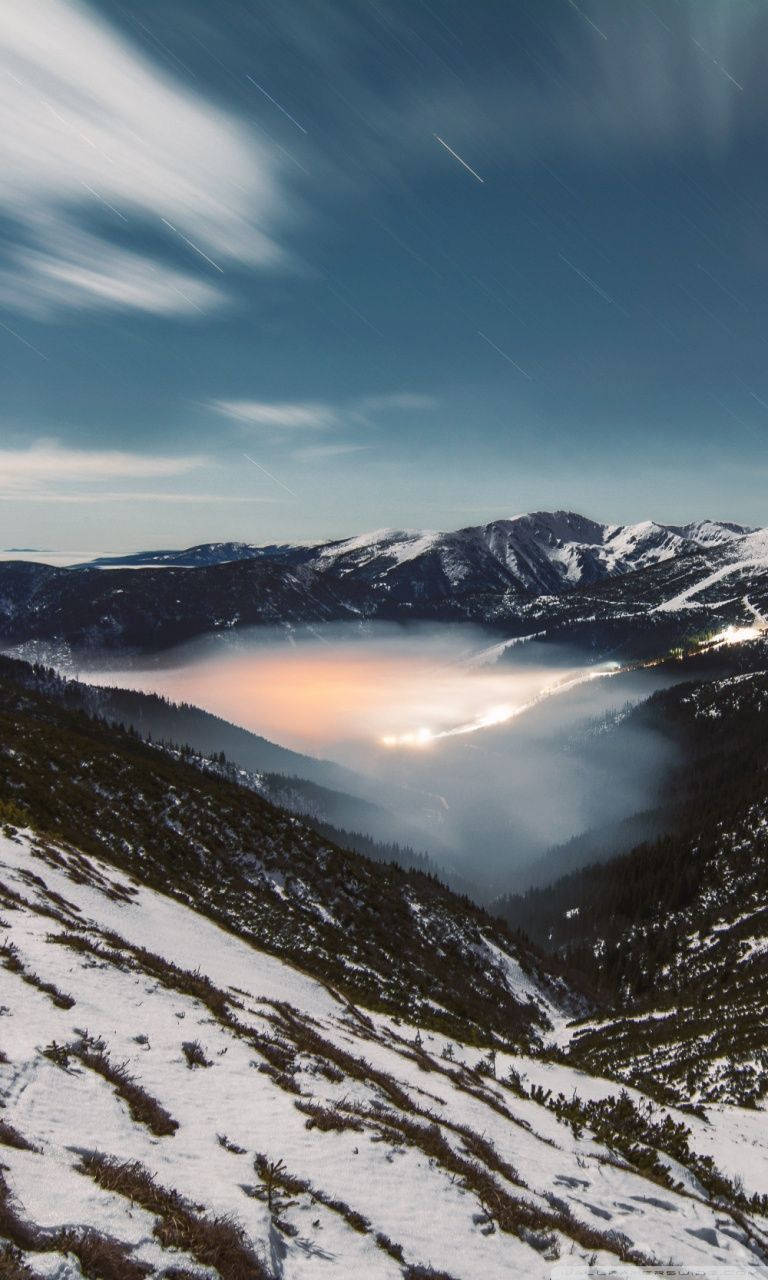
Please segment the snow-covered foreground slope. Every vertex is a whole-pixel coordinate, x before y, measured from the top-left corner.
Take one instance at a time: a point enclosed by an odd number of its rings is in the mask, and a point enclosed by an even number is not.
[[[122,1280],[143,1274],[224,1277],[454,1277],[458,1280],[549,1276],[557,1266],[626,1261],[742,1265],[756,1275],[766,1256],[768,1221],[709,1204],[693,1175],[673,1167],[676,1190],[648,1179],[577,1126],[559,1120],[532,1085],[588,1099],[617,1089],[556,1064],[500,1055],[494,1064],[479,1051],[353,1005],[326,986],[105,863],[23,833],[0,837],[0,911],[4,949],[0,955],[1,1140],[0,1234],[20,1245],[31,1274],[69,1280],[82,1274]],[[749,1134],[741,1153],[733,1142],[726,1155],[734,1170],[760,1182],[768,1165],[768,1135],[753,1116],[718,1108],[710,1128],[695,1120],[697,1140],[722,1131]],[[118,1261],[94,1270],[93,1255],[111,1248]],[[123,1244],[122,1249],[82,1233],[86,1226]],[[509,968],[506,982],[527,981]]]

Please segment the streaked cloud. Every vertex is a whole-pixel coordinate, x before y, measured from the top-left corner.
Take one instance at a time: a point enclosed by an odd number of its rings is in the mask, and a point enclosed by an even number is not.
[[[217,412],[240,423],[261,427],[292,428],[325,428],[348,420],[362,422],[368,414],[390,411],[421,411],[436,408],[439,401],[433,396],[407,392],[398,392],[387,394],[366,396],[336,404],[325,402],[269,402],[247,399],[215,399],[209,405]]]
[[[337,442],[325,445],[313,446],[295,450],[293,456],[300,461],[307,461],[338,457],[345,455],[352,454],[369,449],[371,446],[366,444]]]
[[[269,231],[281,206],[275,160],[237,120],[151,62],[86,5],[73,0],[4,0],[0,25],[0,109],[4,122],[0,138],[0,213],[4,221],[4,263],[0,268],[0,295],[5,304],[43,313],[74,306],[186,313],[218,304],[227,291],[227,269],[272,265],[281,255]],[[100,231],[77,230],[84,217]],[[168,252],[180,266],[168,267]]]
[[[7,501],[88,505],[96,504],[131,503],[210,504],[230,504],[273,503],[277,499],[258,495],[233,495],[226,493],[200,493],[169,491],[156,492],[146,491],[108,491],[69,493],[41,489],[33,492],[5,492],[0,489],[0,499]]]
[[[95,482],[105,480],[170,477],[188,474],[207,465],[207,460],[200,455],[163,456],[113,450],[90,450],[65,447],[54,441],[40,441],[26,448],[0,449],[0,474],[5,489],[21,492],[42,482]]]
[[[768,31],[768,13],[764,6],[727,0],[676,0],[675,4],[616,5],[615,0],[594,0],[588,5],[573,6],[545,19],[544,28],[552,39],[548,49],[511,74],[506,60],[487,59],[481,84],[464,82],[436,71],[428,94],[418,85],[402,85],[392,107],[416,153],[434,166],[441,161],[438,150],[430,156],[424,139],[442,128],[460,146],[478,144],[482,163],[498,162],[499,157],[537,163],[543,155],[600,159],[612,156],[724,150],[740,132],[752,128],[750,112],[743,107],[748,89],[765,99],[761,54]]]
[[[243,424],[259,427],[298,429],[303,428],[326,428],[338,420],[337,412],[332,406],[321,403],[268,402],[244,399],[245,400],[211,400],[211,407],[224,416]]]
[[[14,264],[0,271],[0,299],[7,305],[14,305],[35,315],[63,306],[135,310],[168,315],[202,313],[222,304],[227,297],[220,288],[195,276],[177,270],[139,254],[112,246],[97,237],[60,227],[56,233],[56,244],[45,249],[26,249],[16,252]]]
[[[366,396],[359,400],[356,405],[357,409],[362,412],[368,411],[373,412],[392,410],[430,410],[436,408],[439,402],[436,396],[407,392],[398,392],[390,394]]]
[[[335,404],[324,402],[269,402],[247,399],[210,401],[209,407],[245,428],[255,428],[277,448],[290,444],[292,459],[300,463],[333,459],[371,449],[370,431],[375,431],[377,414],[385,416],[393,412],[420,412],[435,408],[439,402],[433,396],[412,392],[394,392],[360,397]],[[325,438],[323,444],[302,443],[302,432],[307,431],[310,436],[318,430],[331,431],[336,438]],[[367,433],[365,442],[358,439],[362,429]]]

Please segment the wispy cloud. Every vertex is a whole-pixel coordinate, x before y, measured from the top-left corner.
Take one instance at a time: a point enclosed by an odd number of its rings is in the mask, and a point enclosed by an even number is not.
[[[268,402],[244,399],[245,400],[215,400],[211,402],[211,407],[224,416],[243,424],[258,427],[298,429],[305,428],[325,428],[338,421],[338,413],[332,406],[322,403]]]
[[[0,500],[30,503],[86,504],[143,503],[202,504],[230,504],[275,503],[275,498],[257,495],[236,495],[217,493],[192,493],[168,491],[159,492],[143,491],[105,491],[78,493],[67,493],[44,489],[27,492],[3,491],[0,487]]]
[[[39,312],[72,305],[187,313],[219,301],[226,290],[226,270],[232,266],[263,266],[279,259],[279,250],[265,228],[273,223],[281,202],[274,162],[235,119],[155,66],[93,11],[76,0],[3,0],[0,28],[0,109],[4,123],[0,136],[0,210],[5,222],[5,264],[0,269],[0,290],[4,303]],[[158,248],[164,240],[183,266],[172,270],[144,250],[136,254],[136,238],[149,231]],[[76,230],[83,213],[105,229],[85,237]]]
[[[42,440],[26,448],[0,449],[0,498],[5,501],[60,503],[105,503],[121,501],[149,501],[154,499],[171,502],[204,501],[201,494],[170,492],[152,494],[112,488],[124,482],[171,479],[193,474],[209,463],[199,455],[162,456],[123,451],[78,449],[63,446],[54,441]]]
[[[78,449],[62,446],[54,441],[41,441],[23,449],[0,449],[0,474],[5,482],[22,484],[32,480],[93,480],[126,478],[175,476],[188,473],[205,465],[206,459],[198,455],[169,456],[151,455],[123,451]]]
[[[439,402],[435,396],[409,392],[398,392],[389,394],[366,396],[356,402],[357,410],[363,412],[375,412],[392,410],[410,411],[430,410],[437,407]]]
[[[332,458],[354,453],[369,449],[371,446],[366,444],[337,442],[324,445],[312,446],[295,450],[293,456],[300,461],[309,461],[316,459]]]
[[[430,395],[408,392],[397,392],[359,397],[334,404],[326,402],[290,402],[286,401],[268,402],[252,399],[217,399],[210,401],[210,407],[224,416],[241,423],[258,427],[293,428],[324,428],[348,422],[362,422],[369,415],[391,411],[425,411],[437,407],[438,400]]]
[[[221,399],[210,401],[209,407],[245,428],[254,428],[275,447],[290,445],[292,458],[300,463],[340,457],[371,449],[373,444],[369,437],[364,442],[358,438],[361,430],[375,430],[377,415],[386,416],[394,412],[421,412],[434,409],[438,403],[434,396],[406,391],[355,397],[345,402],[270,402],[248,399],[237,400]],[[324,440],[322,444],[302,440],[302,431],[314,434],[318,429],[331,430],[336,438]]]
[[[16,253],[14,264],[0,272],[0,298],[7,304],[14,303],[36,315],[61,306],[137,310],[161,314],[186,314],[201,313],[218,306],[226,299],[222,290],[208,282],[130,251],[109,246],[97,237],[62,227],[56,231],[56,244],[46,249],[24,249]]]

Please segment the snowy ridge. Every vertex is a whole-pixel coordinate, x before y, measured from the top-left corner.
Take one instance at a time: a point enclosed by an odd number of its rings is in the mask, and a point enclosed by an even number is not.
[[[731,565],[720,577],[730,588],[732,573],[768,575],[768,533],[706,520],[680,527],[647,521],[624,525],[602,524],[569,511],[532,513],[448,532],[383,529],[339,541],[292,545],[210,544],[175,552],[150,552],[65,568],[16,560],[0,564],[0,639],[7,645],[54,642],[87,647],[154,649],[204,634],[255,625],[308,624],[372,619],[470,622],[509,627],[514,635],[546,630],[550,638],[581,626],[581,639],[592,649],[640,627],[674,642],[672,618],[681,597],[678,633],[686,631],[692,610],[702,601],[696,584]],[[741,616],[714,590],[714,603],[726,606],[724,623]],[[122,572],[140,566],[148,573]]]
[[[403,565],[429,555],[436,556],[446,576],[458,585],[482,564],[483,552],[516,583],[532,593],[557,590],[620,575],[657,564],[695,549],[721,547],[744,537],[745,528],[706,520],[685,526],[667,526],[648,521],[627,525],[604,525],[569,511],[531,513],[449,533],[384,529],[320,547],[316,552],[324,563],[336,565],[344,573],[375,564],[384,579]]]
[[[665,601],[657,607],[657,612],[674,612],[680,609],[701,608],[703,603],[698,599],[709,587],[734,577],[739,578],[754,571],[768,569],[768,530],[761,529],[749,533],[733,541],[727,548],[726,562],[712,572],[703,576],[674,597]]]
[[[348,560],[355,562],[346,567],[347,573],[353,567],[368,563],[380,557],[384,557],[399,565],[414,559],[430,550],[442,537],[439,533],[428,531],[401,531],[390,529],[383,529],[356,536],[343,541],[322,546],[318,554],[322,560],[333,561],[339,558],[344,562]]]
[[[178,551],[146,552],[123,558],[104,557],[92,563],[100,568],[132,565],[196,567],[266,556],[336,567],[342,575],[374,565],[386,577],[393,570],[434,553],[445,573],[459,583],[475,569],[478,555],[489,553],[492,561],[530,591],[555,590],[622,574],[670,559],[694,548],[711,549],[737,542],[751,531],[737,525],[704,520],[683,526],[666,526],[650,520],[628,525],[606,525],[568,511],[528,513],[452,532],[384,528],[336,541],[312,545],[260,547],[249,543],[213,543]]]
[[[500,1054],[496,1058],[381,1015],[369,1015],[318,982],[96,859],[22,835],[0,837],[4,943],[0,973],[3,1117],[3,1223],[28,1230],[22,1256],[36,1275],[78,1280],[82,1227],[113,1237],[123,1249],[120,1280],[182,1268],[176,1275],[299,1280],[325,1276],[418,1277],[429,1266],[444,1280],[495,1280],[511,1276],[550,1277],[554,1263],[611,1264],[624,1260],[754,1266],[765,1258],[765,1223],[710,1203],[693,1176],[681,1167],[676,1187],[660,1187],[545,1106],[546,1091],[605,1097],[616,1087],[561,1066]],[[161,1106],[176,1128],[159,1135],[105,1074],[104,1061],[120,1064],[138,1090]],[[738,1132],[749,1134],[751,1172],[768,1165],[766,1134],[748,1116],[734,1112]],[[229,1263],[213,1250],[212,1221],[224,1214],[229,1222]],[[172,1214],[156,1188],[178,1193]],[[738,1166],[738,1149],[731,1141],[726,1156]]]

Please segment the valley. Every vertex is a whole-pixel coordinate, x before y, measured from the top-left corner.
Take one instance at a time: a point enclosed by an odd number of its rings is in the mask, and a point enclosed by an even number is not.
[[[13,616],[16,639],[0,660],[0,877],[3,1117],[0,1138],[8,1152],[0,1199],[6,1256],[30,1275],[291,1280],[330,1272],[459,1280],[510,1274],[557,1276],[559,1266],[684,1264],[768,1267],[768,1150],[761,1121],[768,1084],[764,999],[765,670],[768,664],[760,535],[731,528],[705,544],[675,532],[627,572],[613,546],[590,560],[585,581],[550,593],[517,583],[514,620],[502,624],[484,583],[482,617],[378,617],[290,619],[222,629],[209,617],[204,636],[138,646],[52,630],[39,595]],[[194,600],[198,575],[248,572],[259,556],[211,565],[212,549],[199,567],[75,568],[58,593],[118,592],[183,572]],[[410,563],[400,542],[377,554],[379,576]],[[558,566],[587,562],[546,535],[546,555]],[[435,554],[435,542],[419,538],[413,559]],[[341,555],[368,555],[368,538]]]

